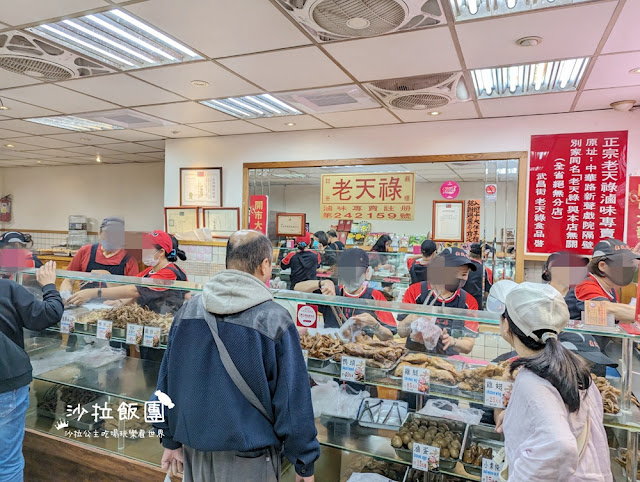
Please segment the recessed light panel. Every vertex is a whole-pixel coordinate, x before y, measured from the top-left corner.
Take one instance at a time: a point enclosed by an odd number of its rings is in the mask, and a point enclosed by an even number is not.
[[[54,117],[47,117],[24,119],[25,120],[31,122],[69,130],[81,132],[104,131],[122,129],[122,127],[72,116],[56,116]]]
[[[187,47],[152,27],[119,9],[115,9],[106,12],[87,15],[79,18],[67,19],[54,23],[49,23],[26,29],[31,32],[58,44],[68,47],[99,61],[123,70],[129,70],[158,65],[169,64],[202,59],[202,57]]]
[[[200,103],[224,113],[242,119],[249,119],[281,116],[300,115],[302,112],[284,102],[269,94],[261,94],[261,95],[238,97],[232,97],[224,99],[213,99],[205,101],[201,101]]]
[[[486,17],[506,15],[516,13],[574,4],[587,2],[592,0],[540,0],[536,1],[526,0],[493,0],[489,1],[481,0],[450,0],[454,16],[456,22]]]
[[[555,92],[563,92],[576,90],[588,64],[590,58],[579,58],[559,61],[547,62],[483,69],[472,70],[471,74],[478,99],[485,99]]]

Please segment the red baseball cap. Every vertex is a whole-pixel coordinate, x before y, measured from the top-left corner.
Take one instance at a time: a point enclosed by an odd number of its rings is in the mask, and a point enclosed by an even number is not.
[[[156,230],[152,232],[144,235],[143,242],[143,249],[147,249],[151,248],[155,246],[159,246],[168,254],[173,251],[173,242],[170,235],[164,231]]]

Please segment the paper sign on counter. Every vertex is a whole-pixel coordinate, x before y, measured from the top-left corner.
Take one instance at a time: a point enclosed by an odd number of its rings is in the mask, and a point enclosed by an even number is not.
[[[68,334],[69,333],[74,333],[75,316],[68,313],[69,312],[64,312],[61,320],[60,327],[60,332]]]
[[[412,468],[423,471],[434,471],[439,469],[440,448],[414,442],[413,447]]]
[[[104,320],[98,320],[97,325],[97,331],[96,335],[97,339],[101,339],[110,340],[112,335],[112,321]]]
[[[411,366],[406,366],[403,368],[402,387],[402,391],[419,394],[425,394],[429,393],[430,381],[430,370],[426,368],[415,367]]]
[[[508,381],[486,378],[484,381],[484,406],[496,408],[506,408],[510,399],[513,383]]]
[[[126,339],[127,344],[137,345],[141,345],[143,340],[144,330],[144,326],[135,324],[127,324]]]
[[[366,359],[362,358],[351,357],[343,356],[341,360],[341,370],[340,379],[344,381],[351,381],[355,382],[360,381],[364,381],[365,377]]]
[[[151,347],[158,347],[160,344],[161,327],[157,327],[145,326],[144,329],[144,334],[143,339],[142,346]]]
[[[502,464],[496,462],[491,459],[483,458],[482,461],[482,475],[481,482],[499,482],[499,475],[502,468]]]

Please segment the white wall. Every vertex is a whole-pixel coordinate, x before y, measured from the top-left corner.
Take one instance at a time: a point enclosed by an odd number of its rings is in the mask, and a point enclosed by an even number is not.
[[[166,144],[164,202],[167,207],[179,203],[179,167],[223,166],[224,191],[224,206],[242,206],[242,167],[244,162],[259,162],[313,160],[371,157],[452,154],[515,151],[529,151],[530,135],[613,130],[629,130],[629,173],[640,169],[640,116],[637,112],[623,113],[608,110],[601,111],[505,118],[431,122],[371,127],[246,135],[168,140]]]
[[[132,231],[145,231],[164,228],[163,204],[164,168],[162,163],[74,166],[22,168],[9,168],[1,169],[2,194],[12,194],[13,223],[0,223],[0,229],[14,228],[52,230],[68,230],[68,215],[85,215],[93,219],[92,229],[97,230],[100,220],[107,216],[121,216],[125,218],[126,229]]]

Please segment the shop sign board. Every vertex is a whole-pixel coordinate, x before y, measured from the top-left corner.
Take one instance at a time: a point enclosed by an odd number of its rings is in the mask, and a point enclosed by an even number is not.
[[[415,207],[415,173],[409,172],[391,173],[327,174],[322,175],[321,184],[321,218],[326,219],[369,220],[393,220],[410,221],[414,219]]]
[[[640,176],[629,176],[629,186],[628,191],[629,193],[627,205],[627,244],[633,249],[640,241]]]
[[[549,253],[557,251],[568,251],[578,254],[591,255],[595,246],[601,239],[614,238],[622,240],[624,231],[625,213],[627,154],[627,131],[602,132],[532,136],[529,175],[527,221],[527,251],[531,253]]]
[[[465,241],[468,243],[480,242],[480,224],[481,202],[480,200],[468,200],[466,203],[466,226]]]
[[[318,312],[318,308],[316,305],[298,304],[297,309],[297,316],[296,325],[300,327],[309,328],[317,328]]]
[[[485,187],[485,202],[496,202],[497,200],[497,184],[486,184]]]
[[[259,231],[266,235],[267,235],[268,218],[268,197],[265,195],[250,195],[249,229]]]
[[[455,199],[459,195],[460,191],[460,187],[458,183],[454,181],[445,181],[441,186],[440,190],[441,194],[444,199]]]

